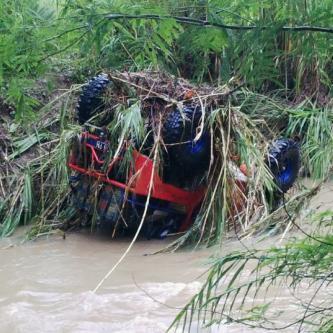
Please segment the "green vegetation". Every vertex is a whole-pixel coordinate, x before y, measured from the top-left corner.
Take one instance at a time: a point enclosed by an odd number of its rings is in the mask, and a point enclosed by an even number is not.
[[[208,327],[217,323],[226,325],[234,323],[241,323],[250,327],[258,327],[278,331],[292,327],[295,332],[332,332],[333,326],[332,288],[333,276],[333,246],[332,227],[333,211],[329,210],[317,214],[312,218],[316,231],[312,234],[305,233],[305,239],[294,240],[281,247],[273,247],[264,250],[248,249],[232,253],[215,260],[201,289],[178,315],[173,325],[182,325],[184,331],[189,331],[193,322],[197,321]],[[281,308],[274,311],[275,303],[269,304],[262,300],[267,291],[276,287],[285,290],[291,290],[291,294],[294,298],[294,302],[299,307],[291,317]],[[312,287],[315,291],[313,295],[303,293],[308,287]],[[280,317],[289,319],[276,323]]]
[[[173,245],[173,249],[190,242],[203,242],[208,245],[221,241],[229,225],[237,225],[244,234],[280,230],[293,221],[305,202],[317,191],[306,190],[287,198],[286,207],[290,215],[286,214],[283,207],[270,215],[269,204],[263,200],[261,218],[255,217],[255,203],[265,188],[272,187],[271,178],[263,163],[264,153],[269,141],[280,136],[296,136],[301,140],[304,173],[322,180],[330,176],[333,164],[332,97],[333,63],[332,0],[212,0],[206,1],[108,0],[56,0],[0,0],[0,235],[9,236],[19,224],[32,224],[30,236],[38,236],[64,226],[71,227],[74,214],[69,205],[68,172],[66,162],[71,141],[80,131],[74,119],[75,102],[83,82],[103,70],[135,71],[150,69],[165,71],[200,84],[235,87],[236,91],[228,97],[223,105],[211,110],[207,123],[217,135],[217,148],[221,153],[211,173],[211,189],[192,229]],[[245,302],[249,294],[283,279],[296,285],[305,280],[326,284],[332,283],[332,235],[330,229],[323,235],[314,235],[280,248],[263,251],[247,251],[223,257],[215,263],[202,290],[177,318],[189,324],[193,319],[188,313],[199,311],[199,318],[207,323],[218,322],[222,319],[233,320],[231,312],[238,298]],[[235,152],[255,174],[249,185],[247,213],[232,221],[228,218],[233,207],[226,200],[234,186],[228,180],[229,170],[225,166]],[[130,135],[143,139],[141,117],[135,117],[138,104],[133,103],[128,114],[125,109],[117,109],[119,122],[110,124],[123,137]],[[313,315],[317,332],[332,332],[332,309],[329,304],[320,311],[309,306],[300,324]],[[245,284],[236,285],[237,275],[245,269],[250,259],[258,262],[252,279]],[[262,326],[266,307],[254,309],[249,316]],[[226,289],[216,288],[222,278],[230,278]],[[249,324],[249,320],[241,318],[236,320]]]
[[[34,84],[34,79],[48,72],[69,74],[80,81],[103,68],[137,70],[157,66],[187,78],[198,80],[226,82],[234,76],[246,83],[247,87],[268,91],[275,89],[283,89],[285,94],[299,101],[306,96],[324,103],[332,84],[332,34],[318,31],[285,31],[283,27],[305,26],[332,27],[331,0],[261,1],[230,0],[220,1],[135,1],[60,1],[2,1],[0,21],[1,40],[0,81],[5,88],[6,98],[16,106],[17,110],[26,113],[34,106],[31,95],[23,92]],[[222,24],[235,27],[257,27],[249,30],[225,29],[216,27]],[[210,22],[213,26],[198,26],[200,20]],[[161,19],[146,19],[144,15],[154,14]],[[139,18],[125,18],[129,15]]]

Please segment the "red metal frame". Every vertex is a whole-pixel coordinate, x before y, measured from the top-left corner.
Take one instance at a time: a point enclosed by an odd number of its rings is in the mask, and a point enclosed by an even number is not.
[[[149,196],[149,186],[151,178],[153,177],[153,183],[151,193],[152,198],[168,201],[184,207],[186,212],[186,216],[180,226],[179,231],[184,231],[191,225],[193,218],[193,213],[200,205],[206,192],[206,187],[200,187],[194,191],[188,191],[163,182],[159,176],[157,170],[153,170],[154,166],[153,161],[146,156],[137,151],[133,151],[133,166],[129,184],[126,184],[113,179],[108,178],[108,174],[112,169],[119,158],[114,159],[110,162],[107,173],[91,168],[85,168],[79,165],[73,152],[71,152],[68,165],[72,169],[83,174],[96,178],[101,181],[110,184],[114,186],[139,195],[145,196]],[[95,147],[86,141],[90,138],[99,141],[100,137],[87,132],[83,132],[81,138],[81,144],[85,145],[91,151],[92,157],[92,162],[102,165],[105,161],[99,158]],[[109,143],[105,140],[106,148]]]

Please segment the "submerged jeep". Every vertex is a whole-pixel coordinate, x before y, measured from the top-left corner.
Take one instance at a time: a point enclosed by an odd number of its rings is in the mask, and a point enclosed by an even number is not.
[[[148,134],[143,143],[120,141],[104,125],[108,124],[113,110],[107,110],[105,98],[110,90],[117,90],[116,94],[121,95],[116,83],[105,73],[91,79],[83,88],[77,104],[77,115],[79,123],[84,126],[81,134],[72,147],[68,163],[73,172],[71,179],[71,185],[73,192],[73,202],[76,208],[91,220],[95,220],[97,224],[110,226],[119,232],[136,231],[144,216],[142,231],[147,238],[162,238],[170,234],[185,231],[190,227],[199,211],[207,190],[206,176],[210,167],[211,156],[214,152],[214,139],[211,132],[202,126],[203,111],[201,104],[182,96],[184,102],[181,107],[175,103],[168,103],[163,112],[163,124],[160,130],[163,146],[159,165],[157,165],[153,151],[155,137],[153,132],[154,114],[155,109],[161,109],[158,93],[149,98],[149,106],[143,116]],[[290,139],[283,138],[274,141],[268,151],[266,163],[272,174],[276,185],[274,200],[290,189],[296,180],[300,165],[300,153],[298,143]],[[244,165],[239,167],[233,164],[236,185],[245,193],[248,173]],[[90,125],[87,121],[102,114],[98,127]],[[193,95],[192,90],[187,90],[187,95]],[[108,113],[108,118],[103,117],[103,113]],[[202,130],[198,136],[198,128]],[[137,87],[137,83],[132,84]]]

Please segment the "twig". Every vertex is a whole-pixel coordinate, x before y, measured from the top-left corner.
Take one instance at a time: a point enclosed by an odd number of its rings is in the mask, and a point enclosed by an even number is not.
[[[320,290],[323,286],[326,281],[327,283],[327,278],[331,276],[332,276],[333,272],[329,272],[325,278],[325,279],[322,280],[319,286],[315,291],[315,292],[312,296],[310,301],[309,301],[305,311],[303,315],[303,317],[301,321],[298,329],[298,333],[301,333],[301,330],[306,318],[309,311],[311,305],[313,301],[316,297]]]
[[[49,58],[53,56],[61,53],[72,47],[74,45],[80,42],[85,36],[89,31],[90,30],[87,30],[79,36],[75,41],[67,45],[63,48],[47,55],[39,60],[38,62],[42,62]],[[95,25],[95,27],[99,26],[104,20],[106,18],[102,18],[102,19],[98,21]],[[79,27],[82,28],[84,27]],[[76,30],[78,30],[77,28]]]
[[[86,28],[90,27],[89,26],[88,24],[84,24],[84,25],[70,29],[67,30],[62,32],[57,35],[53,36],[42,41],[42,43],[51,41],[55,39],[57,39],[63,36],[64,35],[74,31],[80,30]]]
[[[109,73],[108,75],[111,79],[119,81],[130,85],[134,87],[152,94],[170,103],[175,104],[179,103],[178,101],[167,96],[151,90],[152,89],[148,89],[140,85],[138,85],[134,83],[129,80],[127,80],[118,76],[113,75]]]
[[[292,218],[286,206],[284,194],[283,196],[283,207],[288,217],[288,218],[293,225],[306,236],[311,239],[322,244],[328,245],[329,246],[333,246],[333,243],[327,242],[322,240],[318,238],[313,236],[304,230],[300,225],[296,223],[294,218]],[[320,188],[318,187],[322,185],[322,183],[317,187],[314,189]]]

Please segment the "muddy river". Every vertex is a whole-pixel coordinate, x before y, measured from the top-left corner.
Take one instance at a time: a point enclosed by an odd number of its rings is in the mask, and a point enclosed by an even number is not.
[[[11,237],[0,241],[0,333],[29,332],[39,333],[50,332],[119,332],[156,333],[165,332],[179,309],[200,288],[202,281],[201,275],[209,266],[209,256],[221,255],[221,252],[240,248],[239,242],[232,240],[226,241],[222,250],[218,247],[193,251],[154,255],[147,255],[164,247],[170,240],[158,241],[138,241],[125,259],[95,295],[92,291],[127,248],[128,240],[111,240],[105,235],[80,232],[68,234],[65,240],[58,236],[22,243],[22,231]],[[278,307],[294,311],[295,303],[289,290],[282,290],[277,286],[264,296],[266,301],[274,300]],[[327,183],[310,206],[323,209],[333,208],[333,183]],[[267,332],[261,329],[252,329],[234,324],[224,326],[215,326],[201,332],[241,333],[246,332]],[[295,332],[295,327],[283,332]],[[272,239],[263,241],[272,244]],[[256,242],[256,238],[249,241]]]

